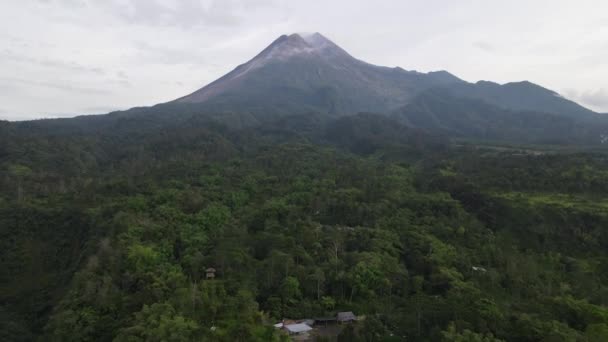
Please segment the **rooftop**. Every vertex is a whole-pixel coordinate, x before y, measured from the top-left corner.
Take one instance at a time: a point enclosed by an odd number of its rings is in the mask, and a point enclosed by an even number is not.
[[[289,331],[287,332],[294,333],[298,333],[307,332],[311,330],[312,330],[312,328],[306,324],[302,323],[296,323],[298,324],[293,324],[285,325],[284,328]]]
[[[355,320],[356,318],[356,317],[353,312],[339,312],[337,315],[337,320],[340,321],[344,321]]]

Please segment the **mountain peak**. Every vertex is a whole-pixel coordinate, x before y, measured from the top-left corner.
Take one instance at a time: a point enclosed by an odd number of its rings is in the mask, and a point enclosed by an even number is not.
[[[258,55],[253,60],[265,59],[284,60],[290,57],[297,56],[314,55],[318,57],[350,57],[349,54],[323,35],[317,32],[313,33],[295,33],[288,35],[283,35],[278,38]]]
[[[321,34],[317,32],[313,32],[315,33],[295,33],[307,42],[310,46],[315,47],[324,47],[330,45],[336,45],[327,38]]]
[[[277,38],[274,42],[269,45],[269,47],[277,46],[285,44],[298,45],[308,45],[308,44],[304,38],[300,35],[296,33],[295,33],[288,35],[284,34]]]

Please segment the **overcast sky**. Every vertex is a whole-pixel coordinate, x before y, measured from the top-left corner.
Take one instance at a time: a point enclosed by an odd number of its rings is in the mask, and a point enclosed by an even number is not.
[[[0,119],[16,120],[104,112],[169,101],[198,89],[251,58],[281,34],[319,31],[358,58],[377,65],[396,66],[425,72],[444,69],[468,81],[490,80],[502,83],[511,81],[528,80],[542,85],[597,111],[608,112],[608,2],[601,0],[510,0],[415,0],[114,0],[1,0],[0,5]]]

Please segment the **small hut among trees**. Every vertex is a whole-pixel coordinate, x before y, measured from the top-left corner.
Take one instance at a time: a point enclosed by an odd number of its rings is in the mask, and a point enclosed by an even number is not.
[[[356,320],[356,317],[353,312],[340,312],[338,313],[337,314],[337,321],[340,323],[347,323],[352,322]]]
[[[216,269],[211,267],[209,268],[207,268],[205,272],[206,272],[206,279],[214,279],[215,277]]]

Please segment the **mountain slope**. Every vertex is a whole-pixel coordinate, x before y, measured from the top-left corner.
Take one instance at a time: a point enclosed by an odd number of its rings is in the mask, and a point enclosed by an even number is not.
[[[294,34],[280,37],[250,61],[239,66],[231,72],[205,87],[189,95],[175,101],[179,103],[196,103],[205,104],[208,108],[231,109],[273,108],[277,107],[285,112],[315,110],[335,114],[349,114],[363,111],[386,112],[404,105],[418,93],[431,87],[463,82],[460,79],[444,71],[425,74],[401,69],[375,66],[356,59],[319,33],[309,35]]]
[[[501,107],[476,98],[456,97],[447,89],[434,89],[425,92],[414,99],[407,105],[391,114],[403,122],[412,127],[445,134],[453,137],[523,143],[560,144],[602,144],[602,138],[608,131],[608,119],[598,115],[590,116],[585,120],[570,116],[527,110],[512,110]]]
[[[597,113],[583,107],[576,103],[565,98],[553,91],[527,81],[507,83],[503,85],[492,82],[482,81],[473,84],[464,82],[457,84],[453,84],[448,87],[450,94],[456,97],[461,97],[481,100],[503,108],[522,111],[533,111],[549,113],[576,119],[588,119]]]
[[[358,60],[319,33],[309,35],[297,34],[281,36],[255,57],[219,79],[187,96],[177,99],[174,103],[196,104],[206,109],[220,112],[229,111],[256,113],[271,116],[314,111],[332,114],[352,114],[360,112],[388,113],[408,104],[418,95],[431,88],[439,88],[452,97],[480,100],[501,108],[514,111],[528,111],[553,114],[578,120],[588,120],[596,118],[596,113],[562,97],[558,93],[526,81],[501,84],[484,81],[468,83],[445,71],[422,73],[395,68],[381,67]]]

